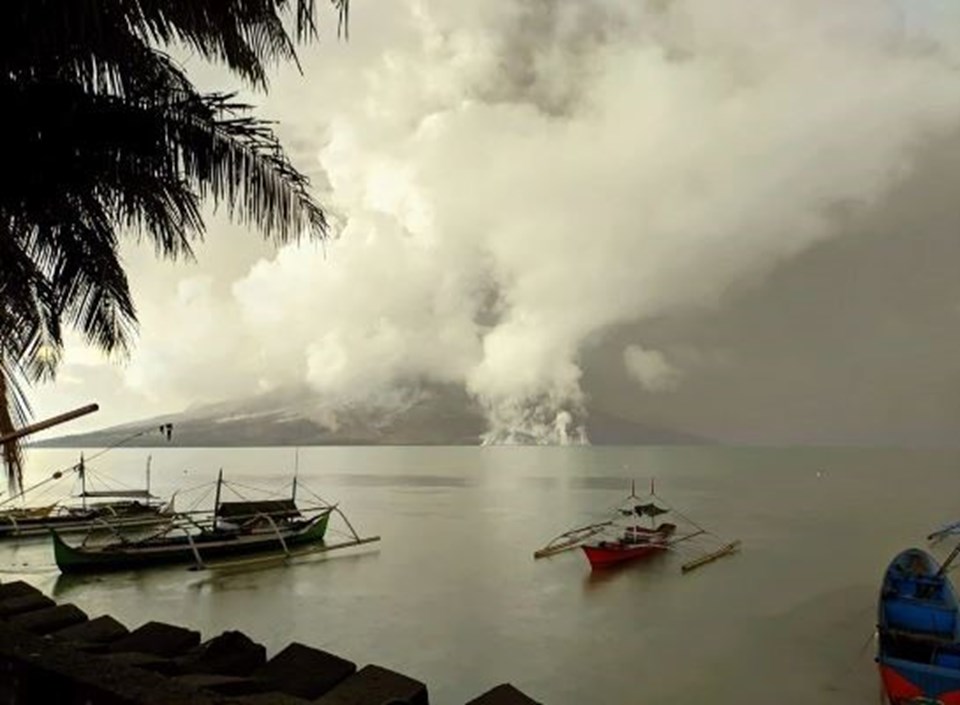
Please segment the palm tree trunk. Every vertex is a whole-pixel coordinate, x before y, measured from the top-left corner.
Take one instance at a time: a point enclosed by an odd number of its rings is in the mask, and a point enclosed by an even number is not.
[[[19,440],[14,439],[2,444],[2,456],[8,484],[8,492],[12,495],[19,491],[22,486],[23,458]],[[16,429],[14,422],[14,410],[16,401],[13,395],[12,384],[8,380],[8,371],[0,359],[0,437],[13,433]]]

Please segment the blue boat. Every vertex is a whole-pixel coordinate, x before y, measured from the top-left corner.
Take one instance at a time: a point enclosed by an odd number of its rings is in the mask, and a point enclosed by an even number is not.
[[[960,551],[960,545],[941,566],[928,552],[914,548],[902,552],[894,558],[885,573],[878,608],[879,642],[877,660],[886,697],[891,705],[960,705],[960,602],[946,573],[949,565]]]

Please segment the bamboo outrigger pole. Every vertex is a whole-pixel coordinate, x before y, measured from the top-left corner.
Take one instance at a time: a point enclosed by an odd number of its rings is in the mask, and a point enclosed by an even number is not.
[[[940,578],[946,574],[950,566],[960,554],[960,544],[958,544],[951,552],[941,566],[935,577]]]
[[[72,420],[99,410],[99,404],[93,403],[82,407],[18,429],[11,433],[0,437],[0,444],[7,443],[49,428]]]
[[[614,522],[606,521],[570,530],[554,538],[544,547],[534,552],[534,559],[545,558],[559,553],[577,548],[586,540],[600,532]]]
[[[715,551],[690,561],[681,566],[681,572],[685,574],[702,566],[712,562],[720,558],[731,554],[737,551],[741,543],[739,539],[723,546]]]

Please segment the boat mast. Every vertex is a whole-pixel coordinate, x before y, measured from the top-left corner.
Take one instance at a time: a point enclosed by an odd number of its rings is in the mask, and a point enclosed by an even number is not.
[[[152,455],[148,455],[146,466],[146,491],[147,495],[146,500],[149,505],[150,493],[151,467]]]
[[[220,468],[218,476],[217,484],[216,489],[214,511],[214,524],[216,524],[216,519],[218,514],[220,501],[221,492],[222,476],[222,468]]]
[[[298,473],[299,467],[299,449],[298,446],[295,450],[295,469],[293,481],[292,486],[292,495],[291,499],[295,502],[296,498],[297,486]]]
[[[655,478],[651,476],[650,481],[650,492],[651,500],[655,495]],[[651,511],[650,516],[650,523],[651,529],[656,529],[656,523],[653,511]],[[652,506],[656,507],[655,502]]]
[[[81,482],[81,491],[82,505],[83,509],[86,509],[86,489],[84,456],[81,452],[78,470]]]

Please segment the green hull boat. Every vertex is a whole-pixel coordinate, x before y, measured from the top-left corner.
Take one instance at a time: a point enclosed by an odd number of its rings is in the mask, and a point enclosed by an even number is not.
[[[247,531],[213,529],[180,536],[165,536],[149,538],[138,541],[120,541],[100,546],[70,546],[53,530],[53,539],[55,560],[62,573],[86,573],[141,569],[155,566],[192,563],[202,568],[206,560],[227,559],[258,554],[287,553],[294,547],[302,547],[323,542],[332,508],[328,508],[312,518],[280,523],[270,522],[270,526]]]

